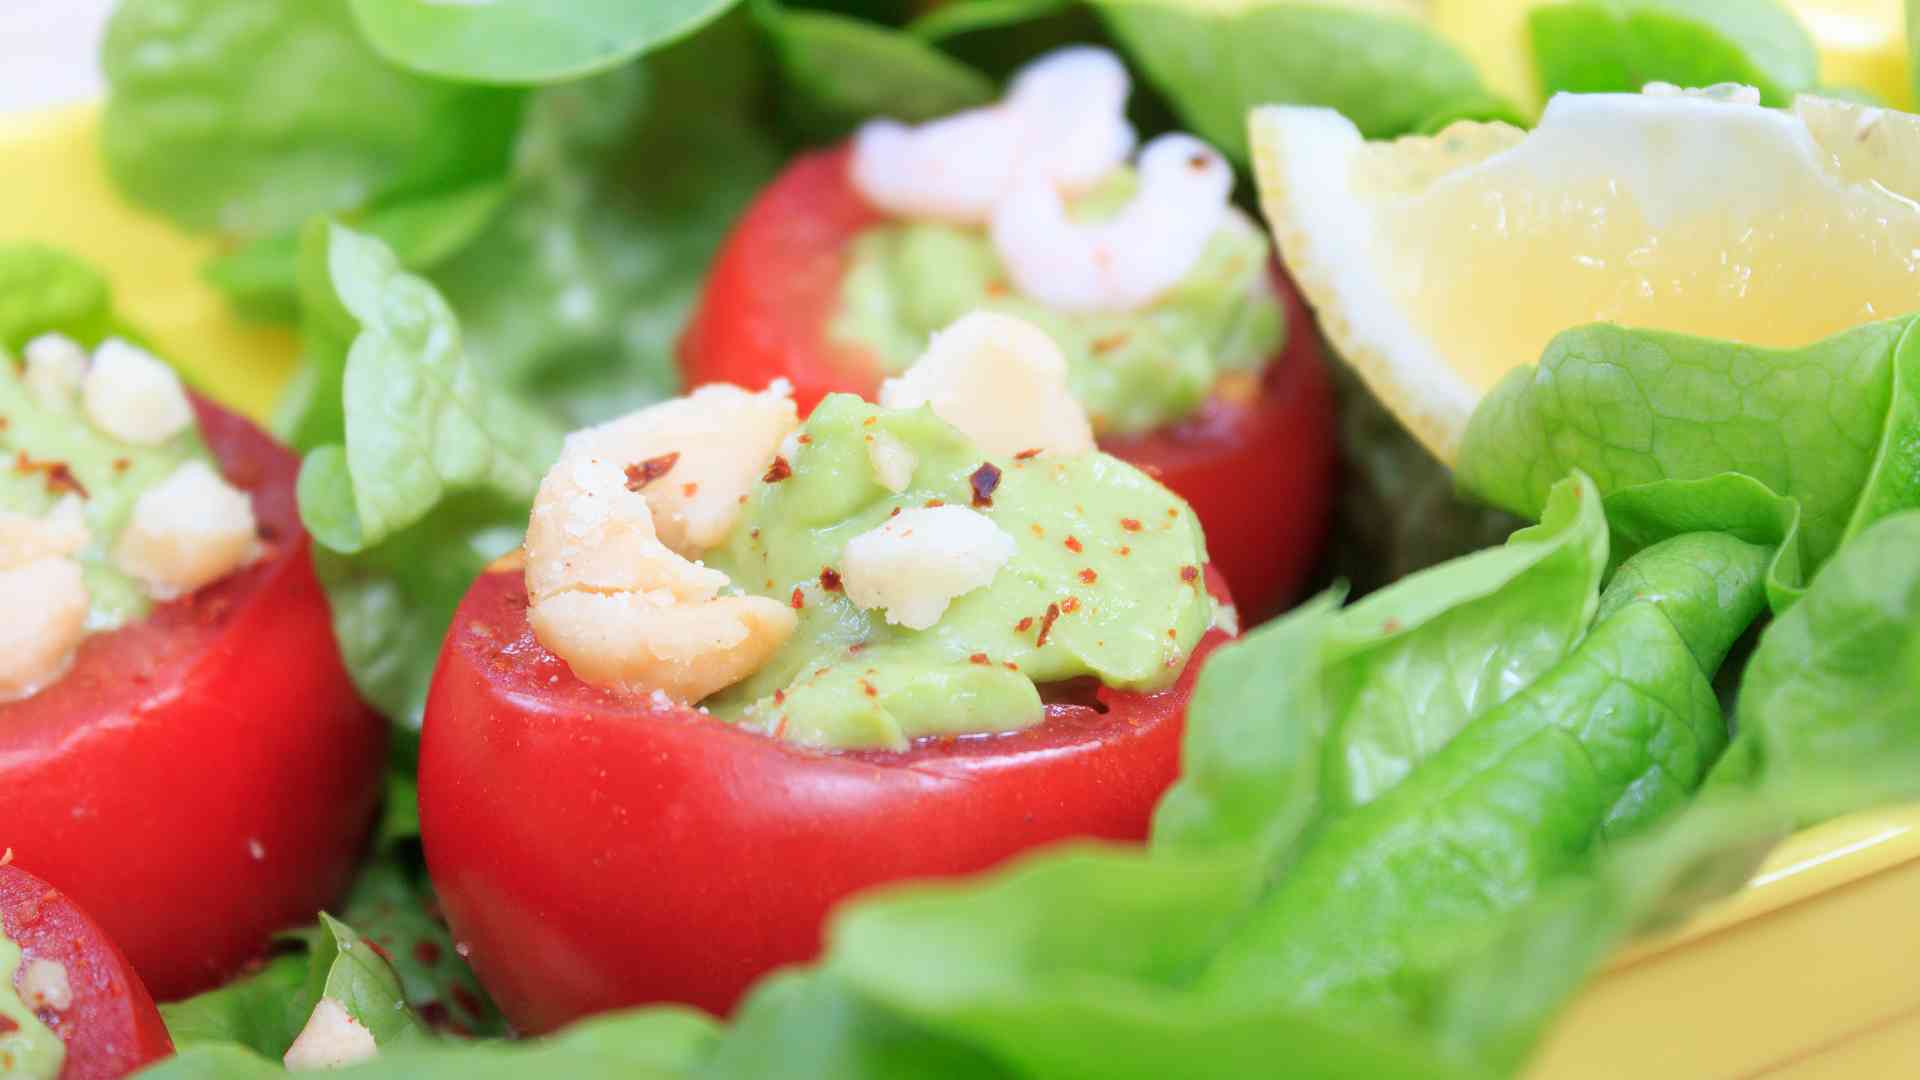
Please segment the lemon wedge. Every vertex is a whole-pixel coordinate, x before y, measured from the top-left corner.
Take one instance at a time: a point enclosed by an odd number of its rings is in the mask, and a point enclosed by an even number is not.
[[[1482,394],[1512,368],[1535,361],[1554,334],[1583,323],[1605,321],[1774,346],[1804,345],[1861,323],[1920,309],[1920,117],[1805,96],[1789,112],[1762,108],[1750,87],[1720,87],[1704,91],[1555,96],[1530,134],[1502,124],[1457,123],[1435,136],[1369,143],[1339,114],[1320,108],[1268,106],[1250,118],[1254,158],[1264,209],[1285,260],[1334,344],[1373,390],[1439,459],[1450,463],[1467,419]]]

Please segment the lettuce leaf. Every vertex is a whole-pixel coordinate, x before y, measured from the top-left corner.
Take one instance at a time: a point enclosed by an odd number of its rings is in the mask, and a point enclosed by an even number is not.
[[[460,327],[442,296],[423,280],[402,271],[392,253],[377,241],[335,224],[313,228],[310,264],[323,273],[328,299],[311,305],[315,323],[308,337],[307,406],[294,426],[312,448],[303,460],[298,489],[302,518],[316,542],[315,564],[332,603],[334,627],[350,672],[363,695],[408,731],[416,730],[442,637],[462,594],[487,563],[517,543],[543,470],[558,455],[561,433],[555,424],[484,382],[464,350]],[[337,442],[322,441],[336,422]]]
[[[507,0],[478,4],[423,0],[351,0],[354,17],[374,48],[391,62],[416,72],[445,79],[494,84],[534,84],[566,81],[605,71],[652,49],[686,36],[723,14],[736,0]]]
[[[1765,105],[1786,106],[1796,94],[1815,89],[1819,58],[1811,37],[1789,6],[1777,0],[1574,0],[1537,6],[1527,13],[1527,31],[1544,92],[1638,92],[1647,82],[1664,81],[1688,88],[1731,82],[1758,87]]]

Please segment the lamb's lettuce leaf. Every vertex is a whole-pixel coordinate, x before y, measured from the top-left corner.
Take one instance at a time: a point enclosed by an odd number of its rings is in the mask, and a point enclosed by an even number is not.
[[[0,354],[15,353],[28,342],[44,333],[58,332],[91,347],[117,329],[113,313],[110,289],[106,280],[93,266],[60,250],[36,244],[0,244]]]
[[[1527,13],[1528,35],[1544,92],[1638,92],[1647,82],[1662,81],[1685,87],[1703,87],[1732,82],[1757,87],[1766,105],[1786,106],[1796,94],[1815,89],[1819,59],[1811,36],[1788,5],[1778,0],[1563,0],[1534,7]]]
[[[1413,15],[1366,7],[1276,0],[1223,4],[1183,0],[1092,0],[1134,62],[1172,102],[1194,132],[1242,163],[1248,160],[1247,111],[1260,104],[1283,103],[1331,106],[1348,116],[1369,139],[1408,134],[1439,113],[1478,114],[1468,103],[1493,103],[1502,117],[1511,110],[1490,95],[1466,56]]]
[[[446,79],[495,84],[542,84],[576,79],[613,68],[649,50],[685,37],[721,15],[737,0],[489,0],[484,3],[449,3],[444,0],[351,0],[354,17],[374,48],[391,62],[417,72]]]

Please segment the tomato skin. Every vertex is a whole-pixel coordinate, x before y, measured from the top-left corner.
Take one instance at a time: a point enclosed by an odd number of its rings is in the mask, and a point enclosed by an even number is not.
[[[240,417],[196,400],[202,431],[228,479],[249,492],[271,551],[253,566],[184,598],[158,606],[146,620],[87,639],[67,676],[34,697],[0,707],[0,843],[13,846],[18,864],[54,884],[97,918],[125,951],[155,995],[166,1001],[212,987],[261,951],[274,930],[308,921],[347,886],[380,798],[387,726],[355,694],[339,655],[293,495],[298,459]]]
[[[1154,804],[1177,775],[1185,706],[1204,655],[1227,637],[1211,630],[1176,686],[1152,695],[1098,690],[1106,714],[1086,705],[1052,705],[1042,726],[1003,736],[921,741],[907,752],[816,753],[726,725],[684,707],[655,705],[586,686],[535,640],[525,624],[525,584],[517,573],[491,573],[478,580],[455,616],[428,702],[419,775],[427,863],[447,918],[478,974],[508,1017],[526,1031],[543,1032],[590,1013],[655,1001],[679,1001],[724,1015],[755,979],[778,965],[804,962],[817,955],[824,916],[842,897],[885,881],[974,873],[1031,847],[1069,836],[1143,840]]]
[[[173,1052],[170,1037],[147,989],[113,940],[84,912],[58,890],[17,866],[0,865],[0,933],[20,947],[23,954],[21,972],[34,959],[53,960],[65,968],[74,999],[66,1010],[40,1010],[39,1017],[66,1044],[66,1057],[58,1080],[115,1080]]]
[[[1102,448],[1130,462],[1157,470],[1164,484],[1191,502],[1205,530],[1213,563],[1226,575],[1245,614],[1255,619],[1273,613],[1293,599],[1311,574],[1327,534],[1336,465],[1335,413],[1324,350],[1304,302],[1276,264],[1272,278],[1288,309],[1289,343],[1269,364],[1249,401],[1217,395],[1195,415],[1158,430],[1101,440]],[[832,342],[827,334],[856,233],[887,220],[857,193],[848,180],[849,151],[842,148],[800,156],[749,207],[719,252],[678,354],[687,385],[726,381],[756,389],[781,376],[790,380],[803,415],[828,392],[850,392],[873,398],[882,379],[877,362],[862,350]]]

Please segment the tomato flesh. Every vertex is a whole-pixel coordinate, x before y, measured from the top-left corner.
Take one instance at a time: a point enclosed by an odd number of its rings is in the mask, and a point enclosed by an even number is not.
[[[1334,406],[1324,352],[1303,301],[1276,265],[1273,280],[1289,311],[1289,343],[1245,394],[1217,394],[1197,414],[1158,430],[1102,440],[1103,449],[1156,472],[1165,484],[1192,504],[1206,532],[1213,564],[1227,576],[1245,613],[1258,619],[1277,610],[1296,595],[1311,574],[1326,536],[1336,461]],[[680,363],[688,385],[722,381],[757,388],[778,377],[790,380],[803,413],[830,391],[875,395],[881,368],[865,351],[832,341],[827,328],[837,309],[852,241],[859,232],[887,220],[855,191],[847,176],[848,151],[842,149],[801,156],[763,192],[737,223],[711,269],[702,300],[679,348]]]
[[[725,724],[685,707],[665,706],[588,686],[536,641],[526,623],[524,580],[516,573],[490,573],[476,583],[455,615],[428,702],[419,775],[427,863],[447,917],[482,980],[510,1019],[526,1031],[545,1031],[589,1013],[649,1002],[676,1001],[725,1014],[754,980],[778,965],[806,962],[818,953],[823,918],[843,897],[883,882],[977,872],[1033,846],[1069,837],[1143,840],[1155,802],[1177,775],[1185,706],[1204,655],[1227,637],[1211,630],[1176,685],[1154,695],[1093,689],[1090,704],[1052,704],[1042,725],[1012,734],[921,740],[906,752],[812,752]]]
[[[385,723],[357,697],[342,663],[294,499],[298,460],[245,420],[202,400],[194,402],[203,432],[227,479],[249,492],[269,553],[250,567],[179,600],[158,605],[147,619],[87,639],[64,678],[31,698],[0,706],[0,828],[19,865],[53,883],[89,911],[125,950],[149,988],[164,1001],[210,988],[259,953],[277,929],[309,921],[347,885],[379,801],[386,738]]]
[[[0,933],[19,947],[23,954],[17,982],[33,960],[49,960],[64,967],[73,1000],[63,1009],[37,1008],[36,1015],[63,1041],[67,1052],[58,1080],[114,1080],[171,1054],[173,1047],[161,1017],[147,989],[113,940],[83,911],[57,889],[15,865],[0,865]]]

